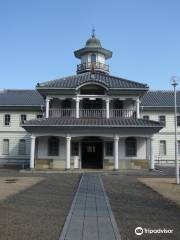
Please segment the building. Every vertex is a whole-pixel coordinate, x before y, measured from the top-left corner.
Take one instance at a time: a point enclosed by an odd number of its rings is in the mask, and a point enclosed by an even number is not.
[[[32,90],[2,90],[0,93],[0,166],[9,165],[18,165],[20,166],[29,164],[30,146],[30,138],[29,134],[21,126],[23,121],[42,117],[43,111],[44,101],[40,94],[36,91]]]
[[[164,127],[155,135],[154,140],[154,157],[157,164],[164,165],[175,165],[175,149],[174,130],[175,132],[174,125],[174,91],[150,91],[146,93],[141,102],[140,110],[141,112],[141,116],[143,119],[150,120],[159,121]],[[180,158],[180,91],[177,91],[177,129],[178,137],[177,135],[178,143],[177,141],[178,149],[178,158]]]
[[[76,75],[37,84],[36,91],[28,90],[23,91],[13,90],[5,91],[0,94],[0,102],[1,120],[0,133],[1,131],[0,155],[1,163],[21,163],[30,161],[30,168],[49,168],[68,169],[75,168],[108,169],[147,168],[154,169],[154,137],[163,127],[161,122],[148,119],[140,116],[140,102],[143,100],[144,104],[141,109],[149,109],[143,97],[146,96],[149,89],[147,85],[113,76],[109,72],[109,67],[106,62],[112,56],[112,52],[102,47],[100,42],[93,33],[90,39],[87,40],[85,47],[74,52],[74,54],[81,62],[77,67],[77,73]],[[143,110],[142,114],[147,115]]]

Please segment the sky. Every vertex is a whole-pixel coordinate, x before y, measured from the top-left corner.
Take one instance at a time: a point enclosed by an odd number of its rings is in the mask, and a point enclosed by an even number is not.
[[[180,0],[79,0],[0,0],[0,89],[4,89],[13,88],[34,89],[37,83],[55,79],[76,74],[76,65],[80,63],[74,56],[73,52],[78,49],[84,47],[86,40],[90,37],[92,28],[94,25],[96,30],[96,35],[101,41],[103,47],[112,51],[114,56],[106,62],[110,67],[110,74],[116,76],[148,84],[151,89],[156,90],[160,89],[165,90],[173,89],[170,83],[170,78],[175,75],[180,77]]]

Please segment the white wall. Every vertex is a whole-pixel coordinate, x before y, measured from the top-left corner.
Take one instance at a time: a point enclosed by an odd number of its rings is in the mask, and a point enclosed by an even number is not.
[[[24,111],[6,111],[2,112],[1,110],[0,115],[0,165],[4,164],[5,163],[21,163],[27,161],[29,161],[30,155],[29,157],[30,147],[30,137],[28,133],[20,126],[20,115],[22,114],[26,114],[27,116],[27,120],[30,120],[36,118],[37,114],[41,114],[40,112]],[[26,154],[24,155],[19,155],[19,140],[21,139],[25,139],[26,141]],[[3,155],[3,139],[9,139],[9,155]],[[6,114],[10,114],[11,116],[11,122],[10,126],[4,126],[4,115]]]
[[[141,117],[145,116],[143,115],[148,115],[150,120],[159,121],[159,116],[161,115],[165,115],[166,117],[166,126],[158,133],[154,135],[154,143],[153,141],[154,149],[154,155],[157,163],[159,160],[159,163],[164,164],[168,163],[169,164],[173,164],[174,158],[175,149],[174,132],[174,115],[173,111],[148,111],[147,110],[141,112]],[[160,152],[160,142],[161,140],[165,140],[166,142],[166,155],[161,155]],[[180,127],[177,128],[178,134],[177,140],[180,141]],[[179,158],[180,160],[180,155]]]
[[[65,138],[59,138],[59,156],[48,156],[48,137],[39,137],[37,141],[38,141],[38,153],[37,158],[40,159],[54,159],[58,160],[59,159],[63,160],[66,159],[66,145]]]
[[[65,138],[59,138],[59,156],[54,156],[56,157],[50,156],[48,156],[48,137],[39,137],[38,140],[38,154],[37,158],[42,159],[66,159],[66,142]],[[146,159],[146,139],[144,138],[137,138],[137,156],[133,157],[127,157],[125,153],[125,138],[120,138],[119,141],[119,159],[139,159],[137,160],[144,159],[142,160]],[[113,160],[113,157],[106,156],[105,153],[105,147],[104,150],[104,158],[107,159],[112,158]],[[113,138],[112,141],[110,138],[109,140],[105,139],[104,138],[104,142],[113,142]],[[80,155],[82,154],[79,151]],[[72,140],[73,142],[73,137]]]
[[[81,63],[91,62],[91,57],[92,53],[84,55],[81,57]],[[105,58],[103,54],[97,53],[96,54],[96,62],[102,63],[105,64]]]

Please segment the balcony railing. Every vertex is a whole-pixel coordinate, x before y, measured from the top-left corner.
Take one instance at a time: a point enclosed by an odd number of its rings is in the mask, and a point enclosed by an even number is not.
[[[136,111],[131,109],[111,109],[110,112],[109,116],[111,117],[109,118],[136,118]]]
[[[88,69],[88,71],[92,69],[96,70],[97,71],[99,70],[105,72],[109,72],[109,65],[104,64],[99,62],[95,62],[91,63],[92,62],[88,62],[84,63],[77,65],[77,73],[81,73],[87,71]]]
[[[106,118],[106,110],[104,109],[80,109],[79,116],[82,118]]]
[[[106,118],[107,116],[106,109],[80,109],[79,112],[79,117],[82,118]],[[53,118],[57,117],[64,118],[75,118],[76,116],[76,109],[63,109],[53,108],[49,110],[49,117]],[[110,109],[109,113],[109,117],[112,118],[136,118],[136,111],[132,109]]]
[[[49,110],[49,117],[55,117],[53,118],[59,117],[66,118],[70,117],[71,118],[75,118],[76,116],[76,110],[74,109],[63,109],[53,108]]]

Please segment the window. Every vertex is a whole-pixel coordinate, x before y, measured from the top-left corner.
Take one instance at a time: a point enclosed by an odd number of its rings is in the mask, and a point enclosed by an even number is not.
[[[136,156],[137,152],[137,143],[135,138],[131,137],[130,137],[126,139],[125,144],[126,152],[126,156]]]
[[[148,115],[144,115],[143,118],[145,120],[149,120],[149,116]]]
[[[178,144],[177,148],[178,146],[178,155],[180,155],[180,141],[178,141],[177,146]]]
[[[180,116],[177,116],[177,125],[179,128],[180,124]]]
[[[166,116],[162,115],[160,116],[159,117],[159,122],[164,126],[166,126]]]
[[[59,154],[59,138],[55,137],[52,137],[48,139],[48,155],[51,156],[58,156]]]
[[[74,156],[78,156],[79,154],[79,143],[77,142],[72,142],[71,147],[71,155]]]
[[[19,141],[19,155],[25,155],[26,153],[26,140],[22,139]]]
[[[160,154],[161,156],[166,155],[166,141],[165,140],[161,140],[160,143]]]
[[[96,54],[92,54],[91,57],[91,63],[95,63],[96,61]]]
[[[113,156],[113,143],[111,142],[106,142],[105,147],[105,155],[108,156]]]
[[[4,124],[5,126],[9,126],[11,121],[11,117],[10,114],[5,114],[4,119]]]
[[[38,118],[36,119],[40,119],[44,116],[41,114],[38,114],[36,117]]]
[[[3,142],[3,155],[9,155],[9,139],[4,139]]]
[[[27,116],[24,114],[23,113],[20,117],[20,123],[22,124],[27,120]]]

